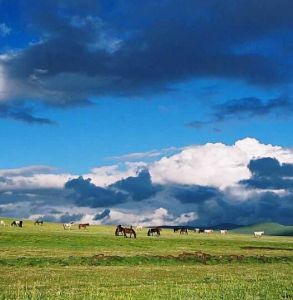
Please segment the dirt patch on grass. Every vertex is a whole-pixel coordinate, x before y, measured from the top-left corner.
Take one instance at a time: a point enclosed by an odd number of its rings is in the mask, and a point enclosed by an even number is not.
[[[0,266],[16,266],[21,267],[25,266],[46,267],[51,265],[68,266],[126,266],[149,265],[179,265],[186,264],[190,265],[195,264],[207,264],[211,265],[237,263],[245,264],[256,263],[273,263],[278,262],[289,263],[293,263],[293,257],[283,256],[266,256],[262,255],[246,256],[237,254],[223,255],[213,255],[199,251],[193,252],[184,252],[176,256],[170,255],[162,256],[164,255],[148,256],[139,255],[135,256],[109,256],[102,253],[91,256],[80,256],[58,257],[32,257],[2,258],[0,260]]]
[[[192,264],[196,263],[211,264],[218,264],[234,262],[252,263],[255,262],[263,263],[282,262],[292,262],[293,258],[283,256],[273,257],[261,255],[250,256],[246,256],[237,254],[223,255],[212,255],[204,252],[198,251],[193,252],[184,252],[176,256],[171,255],[139,256],[126,257],[116,256],[106,256],[103,254],[98,254],[94,255],[91,259],[93,264],[114,264],[118,263],[135,265],[136,264],[179,264],[183,263]]]

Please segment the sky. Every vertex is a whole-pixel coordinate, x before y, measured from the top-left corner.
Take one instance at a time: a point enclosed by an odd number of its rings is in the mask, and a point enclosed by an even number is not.
[[[122,0],[52,0],[48,1],[26,0],[0,0],[0,216],[58,221],[86,221],[105,224],[121,223],[150,225],[177,224],[213,225],[221,223],[247,224],[270,221],[293,225],[293,105],[292,92],[293,58],[293,2],[289,0],[159,0],[138,1]]]

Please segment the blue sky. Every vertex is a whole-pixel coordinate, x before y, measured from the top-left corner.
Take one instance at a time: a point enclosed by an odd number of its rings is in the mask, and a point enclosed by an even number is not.
[[[93,168],[115,165],[120,161],[118,157],[126,154],[171,148],[170,156],[191,145],[203,145],[207,143],[222,143],[232,146],[236,141],[251,137],[265,144],[278,145],[285,149],[292,148],[293,110],[292,87],[293,4],[291,0],[229,0],[225,1],[209,0],[180,1],[172,0],[129,1],[125,0],[108,1],[72,1],[0,0],[0,169],[17,169],[28,166],[43,165],[57,168],[57,172],[81,175],[88,173]],[[162,158],[168,151],[163,150],[161,155],[150,160]],[[141,159],[147,163],[150,157]]]

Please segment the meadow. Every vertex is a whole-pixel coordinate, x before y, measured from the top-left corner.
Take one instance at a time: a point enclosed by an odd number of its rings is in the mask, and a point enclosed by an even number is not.
[[[223,237],[217,232],[210,235],[198,234],[190,231],[188,236],[184,236],[167,229],[163,229],[160,237],[147,237],[146,229],[137,232],[137,239],[132,239],[114,236],[115,226],[91,226],[84,230],[79,230],[76,225],[70,230],[64,230],[61,224],[46,223],[42,226],[34,226],[32,222],[25,220],[23,228],[9,227],[0,227],[0,299],[165,299],[293,299],[293,237],[267,236],[257,239],[251,234],[229,233]],[[8,225],[11,220],[4,219]]]

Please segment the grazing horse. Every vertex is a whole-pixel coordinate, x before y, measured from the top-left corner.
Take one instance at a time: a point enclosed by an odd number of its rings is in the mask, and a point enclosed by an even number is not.
[[[206,229],[205,228],[204,233],[209,234],[213,233],[213,230],[211,229]]]
[[[199,229],[198,233],[204,233],[206,231],[203,229]]]
[[[43,220],[36,220],[34,223],[34,225],[43,225]]]
[[[89,226],[91,225],[88,223],[82,223],[78,225],[79,230],[80,229],[82,228],[86,229],[88,225]]]
[[[22,228],[23,226],[23,221],[19,220],[14,220],[11,224],[11,226],[14,226]]]
[[[189,235],[188,234],[188,229],[186,228],[181,228],[180,231],[180,235],[183,234]]]
[[[74,222],[70,222],[72,223],[64,223],[63,226],[64,230],[67,230],[68,229],[69,231],[74,224]]]
[[[254,237],[258,237],[259,239],[263,234],[264,236],[264,231],[257,231],[259,232],[254,232]]]
[[[0,226],[4,226],[5,228],[6,225],[4,221],[2,220],[0,220]]]
[[[200,229],[198,228],[194,228],[194,232],[199,233],[200,231]]]
[[[128,238],[127,237],[127,235],[128,233],[130,238],[131,238],[133,234],[134,238],[136,238],[136,233],[132,227],[132,226],[129,228],[123,228],[124,237]]]
[[[227,234],[228,232],[228,230],[220,230],[220,234],[223,235]]]
[[[174,233],[178,231],[179,231],[180,228],[174,228]]]
[[[121,225],[118,225],[116,228],[115,232],[115,236],[119,236],[124,235],[123,228]]]
[[[161,228],[155,227],[157,228],[149,228],[148,232],[147,233],[148,236],[153,236],[155,233],[157,236],[161,236],[160,235]]]

